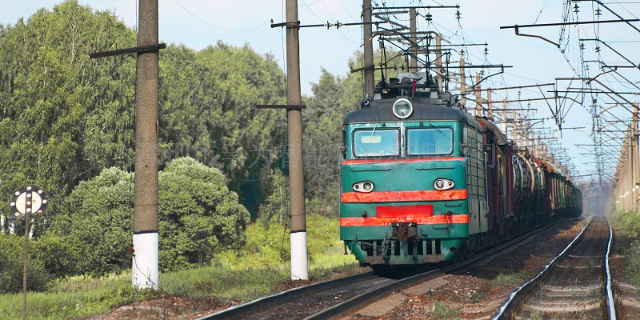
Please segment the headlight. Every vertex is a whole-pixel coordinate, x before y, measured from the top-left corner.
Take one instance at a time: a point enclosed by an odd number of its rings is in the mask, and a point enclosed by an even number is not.
[[[407,118],[411,115],[413,111],[413,107],[410,101],[406,99],[402,98],[397,100],[394,104],[392,108],[392,110],[394,114],[397,118],[403,119]]]
[[[359,192],[369,192],[373,191],[374,187],[374,184],[370,181],[362,181],[360,182],[354,183],[352,187],[353,187],[354,191]]]
[[[454,180],[443,178],[439,178],[434,181],[434,188],[437,190],[445,190],[452,189],[455,185],[456,184],[452,181]]]

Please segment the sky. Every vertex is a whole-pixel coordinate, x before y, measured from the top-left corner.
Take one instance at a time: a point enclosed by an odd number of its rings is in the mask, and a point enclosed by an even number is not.
[[[584,75],[581,61],[587,61],[589,78],[602,72],[598,60],[610,65],[631,66],[624,58],[636,58],[634,65],[640,63],[637,54],[640,42],[640,22],[631,22],[631,26],[621,23],[594,24],[566,27],[564,34],[559,26],[520,28],[520,33],[541,36],[552,42],[562,43],[561,48],[539,38],[517,36],[513,29],[499,29],[505,26],[558,23],[563,21],[563,12],[570,11],[572,19],[579,21],[611,20],[619,19],[604,8],[599,8],[602,15],[596,16],[598,6],[593,2],[585,1],[572,3],[570,8],[563,6],[563,1],[537,0],[520,1],[508,0],[461,0],[457,1],[373,0],[373,6],[416,6],[459,5],[460,19],[456,19],[456,9],[432,9],[428,11],[434,18],[429,24],[425,19],[427,9],[419,10],[418,28],[438,32],[451,44],[487,44],[488,54],[484,54],[485,45],[467,47],[465,57],[467,65],[500,64],[510,67],[482,82],[481,87],[499,88],[550,83],[557,83],[557,90],[581,87],[580,81],[556,80]],[[159,40],[168,44],[182,44],[195,50],[200,50],[219,41],[235,46],[247,45],[260,54],[272,54],[284,70],[286,42],[283,29],[270,27],[271,20],[276,23],[285,21],[285,0],[230,0],[208,1],[184,0],[159,0]],[[592,125],[590,109],[594,102],[600,106],[601,110],[612,107],[601,115],[607,119],[629,120],[632,114],[623,107],[612,104],[622,99],[603,94],[583,96],[572,93],[570,97],[579,103],[564,98],[557,102],[564,107],[562,126],[567,129],[549,134],[559,141],[574,168],[572,174],[576,180],[592,178],[596,173],[592,147],[584,145],[593,144],[591,133]],[[348,59],[362,47],[362,30],[360,26],[346,26],[339,28],[304,28],[300,30],[301,87],[304,95],[311,95],[311,83],[317,83],[323,68],[334,75],[345,77],[349,72]],[[357,22],[361,22],[362,0],[298,0],[299,19],[302,25]],[[14,24],[21,18],[27,18],[41,8],[50,10],[61,0],[2,0],[3,4],[0,10],[0,24]],[[605,86],[619,92],[640,92],[640,70],[628,68],[618,68],[620,76],[611,72],[598,76],[598,90],[603,90]],[[137,25],[137,0],[78,0],[82,4],[100,10],[109,10],[129,27]],[[552,86],[527,88],[520,90],[493,90],[492,100],[534,99],[553,96]],[[612,175],[617,160],[623,133],[609,132],[606,137],[609,156],[606,175]],[[626,19],[637,19],[640,11],[640,2],[606,2],[607,7]],[[549,104],[542,100],[529,102],[534,110],[526,113],[527,118],[539,119],[551,117],[556,101],[548,100]],[[533,129],[559,129],[552,119],[533,124]],[[631,103],[639,102],[639,94],[622,95]],[[509,103],[509,108],[527,107],[528,102]],[[466,77],[474,79],[477,69],[470,69]],[[612,124],[606,129],[623,128],[627,124]],[[486,75],[498,73],[500,69],[485,69]],[[395,17],[401,21],[409,16],[399,14]],[[457,65],[458,56],[454,55],[452,64]],[[581,55],[580,42],[585,47]],[[577,14],[573,4],[579,5]]]

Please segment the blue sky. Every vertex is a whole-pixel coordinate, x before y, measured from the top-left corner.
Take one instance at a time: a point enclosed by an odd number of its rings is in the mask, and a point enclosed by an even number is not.
[[[485,57],[482,47],[470,47],[467,56],[471,64],[501,64],[513,66],[502,74],[490,78],[482,84],[493,88],[556,82],[555,78],[576,76],[571,67],[579,68],[580,52],[576,38],[593,38],[597,35],[619,52],[628,57],[636,57],[640,42],[622,42],[631,40],[640,41],[640,32],[621,24],[604,24],[598,29],[591,25],[568,28],[563,38],[574,44],[565,48],[565,52],[540,39],[515,36],[513,29],[501,30],[499,26],[504,26],[562,22],[563,1],[535,0],[524,1],[504,0],[417,1],[405,0],[387,0],[385,5],[460,5],[461,20],[455,18],[455,9],[432,9],[433,23],[429,26],[424,19],[419,19],[418,26],[442,33],[452,43],[488,43],[489,54]],[[161,41],[168,43],[180,43],[197,50],[220,41],[235,46],[249,45],[260,54],[272,53],[283,67],[285,42],[283,30],[270,28],[270,20],[277,22],[285,21],[284,0],[232,0],[206,1],[184,0],[159,0],[159,32]],[[344,27],[339,29],[305,28],[300,31],[301,82],[303,94],[311,95],[310,82],[317,82],[322,68],[340,76],[346,76],[348,71],[347,60],[354,52],[361,49],[362,31],[360,27]],[[565,130],[560,141],[578,169],[575,175],[593,172],[592,158],[587,154],[590,150],[580,149],[574,144],[590,144],[591,119],[587,108],[575,103],[565,117],[564,127],[587,127],[580,130]],[[311,24],[360,21],[362,0],[298,0],[301,24]],[[61,0],[3,0],[0,18],[1,24],[15,24],[20,17],[27,18],[40,8],[52,9]],[[128,26],[136,26],[137,0],[78,0],[82,4],[100,10],[110,10]],[[585,41],[584,60],[599,60],[618,65],[629,64],[614,52],[602,45],[599,56],[595,49],[596,41]],[[521,28],[520,33],[540,35],[558,43],[561,27]],[[621,91],[640,91],[610,73],[597,78],[609,87]],[[640,11],[640,4],[613,4],[607,5],[625,18],[637,18],[632,13]],[[580,21],[592,21],[596,9],[591,2],[579,2]],[[519,98],[538,98],[552,95],[548,86],[540,90],[535,88],[523,89]],[[530,113],[529,118],[550,117],[549,106],[543,101],[531,101],[531,107],[538,110],[536,114]],[[519,96],[517,90],[493,92],[493,100],[515,99]],[[639,82],[639,70],[619,69],[630,82]],[[609,110],[619,117],[629,119],[630,113],[617,106]],[[601,94],[596,100],[606,108],[613,101]],[[598,63],[590,63],[591,78],[599,73]],[[601,20],[617,19],[603,8]],[[560,80],[558,90],[577,86]],[[639,95],[628,95],[627,99],[637,103]],[[551,121],[545,121],[545,126],[556,128]],[[640,29],[640,23],[633,24]]]

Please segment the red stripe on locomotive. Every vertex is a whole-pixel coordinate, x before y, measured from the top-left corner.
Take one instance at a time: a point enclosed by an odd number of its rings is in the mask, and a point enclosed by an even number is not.
[[[465,214],[460,215],[437,215],[426,217],[390,217],[386,218],[374,217],[368,217],[364,218],[360,217],[340,218],[340,227],[355,226],[386,226],[396,222],[413,222],[413,223],[430,225],[435,224],[469,224],[469,216]]]
[[[342,194],[342,203],[358,203],[381,202],[431,201],[454,200],[467,200],[467,189],[456,189],[454,190],[447,190],[443,191],[429,190],[405,191],[390,191],[365,193],[353,192],[346,192]]]

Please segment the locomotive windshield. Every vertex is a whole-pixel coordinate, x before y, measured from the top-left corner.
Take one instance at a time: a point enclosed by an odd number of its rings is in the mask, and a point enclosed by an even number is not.
[[[450,128],[431,128],[427,129],[423,128],[417,128],[413,129],[411,128],[407,130],[407,155],[411,156],[416,155],[441,155],[450,154],[453,150],[453,130]]]
[[[392,156],[396,156],[400,155],[399,142],[399,130],[395,129],[382,129],[372,128],[374,129],[360,130],[354,131],[354,155],[358,157]]]

